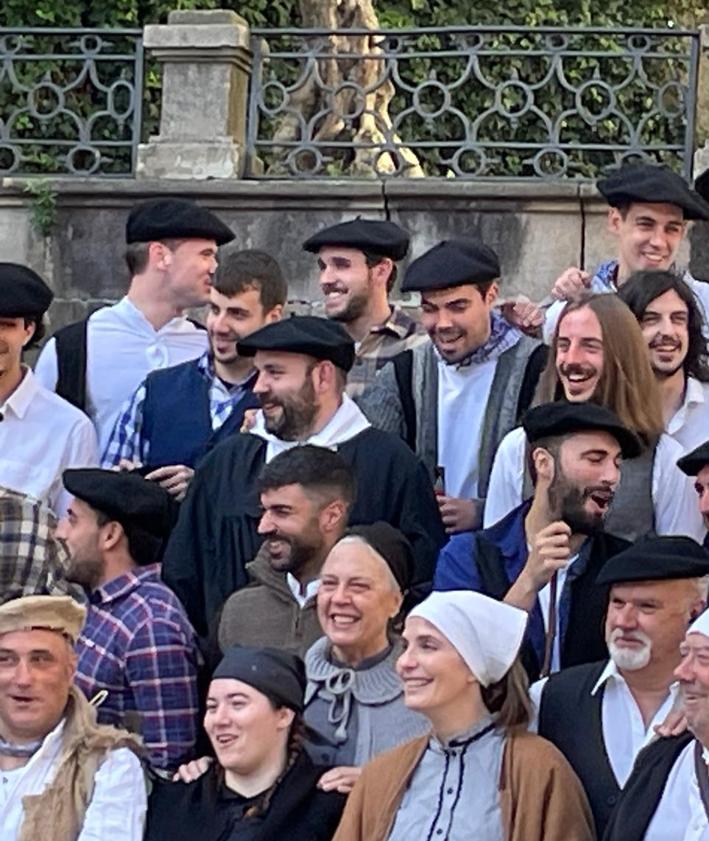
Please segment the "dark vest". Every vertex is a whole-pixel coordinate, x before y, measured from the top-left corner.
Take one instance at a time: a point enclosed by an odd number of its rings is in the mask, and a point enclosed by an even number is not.
[[[645,747],[639,754],[603,836],[603,841],[643,841],[652,819],[663,795],[668,776],[681,753],[693,738],[691,733],[686,732],[678,736],[659,739]]]
[[[598,838],[602,836],[620,794],[620,788],[610,765],[603,738],[602,725],[602,712],[603,686],[594,696],[590,693],[606,665],[606,661],[599,663],[590,663],[560,672],[550,677],[543,690],[540,704],[538,733],[553,743],[564,755],[571,765],[585,790],[594,817]]]
[[[192,360],[176,366],[151,372],[146,379],[146,396],[143,411],[143,436],[149,443],[149,466],[155,468],[167,465],[182,464],[192,467],[218,443],[228,436],[240,430],[246,410],[259,407],[259,401],[252,391],[254,379],[249,380],[245,394],[233,408],[229,417],[215,433],[212,429],[209,404],[209,383],[199,369],[197,360]]]
[[[567,580],[570,596],[568,612],[564,635],[560,642],[560,664],[562,669],[597,661],[608,656],[604,633],[604,620],[608,599],[608,588],[596,585],[595,579],[608,559],[628,547],[628,542],[600,531],[584,546],[581,551],[587,553],[585,570],[578,576]],[[497,546],[483,539],[479,533],[476,543],[476,561],[482,584],[482,592],[501,601],[513,582],[505,573],[500,550]],[[543,661],[544,641],[543,621],[537,600],[521,653],[522,661],[531,683],[539,677]]]

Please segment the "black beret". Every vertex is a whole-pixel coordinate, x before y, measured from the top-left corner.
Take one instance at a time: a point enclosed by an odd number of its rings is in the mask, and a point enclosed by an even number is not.
[[[709,167],[694,181],[694,189],[705,201],[709,202]]]
[[[413,551],[410,543],[403,533],[386,522],[378,521],[372,524],[353,526],[346,531],[345,536],[354,536],[364,541],[382,557],[389,567],[402,592],[406,592],[410,586],[414,571],[414,560]]]
[[[642,537],[628,548],[609,559],[604,565],[596,580],[598,585],[608,585],[636,581],[646,581],[703,577],[709,574],[709,552],[693,539],[685,536]]]
[[[650,203],[671,203],[683,209],[684,219],[709,219],[709,204],[687,185],[683,178],[668,168],[663,166],[648,164],[628,164],[612,172],[605,178],[597,182],[598,189],[612,207],[634,202]]]
[[[66,469],[63,474],[63,483],[69,493],[122,524],[131,525],[159,538],[168,537],[174,521],[174,504],[168,492],[154,482],[146,479],[134,472],[108,470],[97,468]]]
[[[323,318],[312,316],[292,316],[291,318],[268,324],[238,342],[237,351],[240,356],[248,357],[253,356],[260,350],[280,351],[303,354],[322,360],[329,360],[344,371],[349,371],[354,363],[355,353],[353,340],[339,323]]]
[[[356,219],[337,224],[320,231],[309,238],[303,244],[303,249],[316,254],[324,246],[341,246],[369,252],[397,261],[403,259],[407,253],[410,239],[408,234],[396,224],[388,221],[356,218]]]
[[[642,452],[641,442],[633,432],[623,425],[615,413],[605,407],[589,402],[568,402],[563,400],[540,405],[529,410],[524,417],[522,425],[530,444],[547,437],[562,436],[570,433],[597,430],[605,431],[616,437],[624,458],[634,458]]]
[[[415,260],[408,266],[401,286],[402,291],[425,291],[450,288],[462,285],[484,283],[499,279],[501,272],[498,257],[492,249],[480,242],[473,239],[455,239],[441,242]]]
[[[292,709],[299,713],[303,712],[306,681],[304,664],[298,656],[279,649],[266,647],[261,648],[237,645],[228,649],[212,675],[212,679],[226,678],[241,681],[268,696],[279,703]]]
[[[677,462],[677,466],[688,476],[696,476],[705,466],[709,465],[709,439],[687,454],[680,458]]]
[[[26,266],[9,262],[0,262],[0,316],[15,318],[32,316],[41,317],[49,307],[53,298],[53,294],[51,290],[38,274]]]
[[[215,214],[191,201],[173,198],[152,200],[140,204],[133,208],[129,215],[126,228],[126,243],[155,241],[174,238],[189,238],[213,240],[220,246],[234,239],[234,234]]]

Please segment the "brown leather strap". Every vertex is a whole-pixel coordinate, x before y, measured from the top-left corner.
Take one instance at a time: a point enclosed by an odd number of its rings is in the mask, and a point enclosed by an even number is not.
[[[550,582],[550,598],[548,619],[545,640],[545,648],[543,666],[540,677],[546,677],[551,673],[552,658],[555,638],[556,636],[557,614],[557,602],[558,572],[554,572]]]

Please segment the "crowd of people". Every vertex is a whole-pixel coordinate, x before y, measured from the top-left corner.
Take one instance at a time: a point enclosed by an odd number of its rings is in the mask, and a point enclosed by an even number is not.
[[[471,237],[444,241],[409,262],[398,287],[421,297],[418,317],[389,302],[410,236],[394,222],[356,218],[319,230],[303,243],[319,276],[324,316],[287,315],[288,280],[272,255],[233,247],[234,233],[215,214],[186,199],[158,199],[135,206],[126,223],[126,259],[131,277],[126,297],[51,335],[31,370],[23,352],[43,339],[53,292],[29,266],[0,262],[0,837],[5,841],[440,841],[709,841],[709,284],[681,268],[678,256],[690,222],[709,219],[709,171],[692,186],[663,166],[629,163],[599,182],[616,248],[593,275],[576,266],[549,280],[548,300],[504,299],[499,258],[489,245]]]

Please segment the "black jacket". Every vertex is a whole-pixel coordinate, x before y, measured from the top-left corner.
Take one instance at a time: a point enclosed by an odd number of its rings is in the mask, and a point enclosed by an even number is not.
[[[326,769],[313,764],[304,751],[279,785],[265,814],[260,817],[243,818],[243,813],[253,801],[242,798],[225,787],[220,779],[222,771],[216,763],[199,779],[189,784],[156,781],[149,800],[145,841],[280,841],[330,841],[337,827],[346,797],[333,792],[324,792],[316,788],[317,781]]]
[[[257,479],[265,462],[267,442],[251,434],[238,434],[221,443],[207,455],[195,473],[163,559],[163,578],[181,600],[199,636],[206,637],[217,612],[228,596],[248,583],[246,564],[255,558],[263,539],[256,531],[260,517],[260,500],[256,489]],[[350,514],[350,524],[368,524],[382,519],[400,530],[411,540],[415,561],[414,583],[421,584],[431,581],[438,552],[445,541],[445,534],[432,485],[423,464],[398,437],[371,427],[338,446],[338,453],[353,469],[357,486],[356,500]]]

